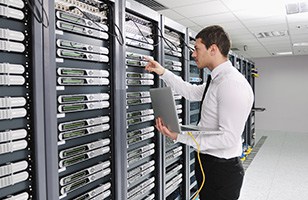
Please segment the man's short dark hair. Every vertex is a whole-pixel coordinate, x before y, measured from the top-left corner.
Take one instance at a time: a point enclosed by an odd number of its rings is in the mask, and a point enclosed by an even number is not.
[[[207,50],[211,45],[216,44],[218,47],[220,51],[223,56],[227,57],[230,49],[231,43],[228,35],[221,26],[215,25],[211,26],[209,26],[200,31],[196,36],[196,39],[200,38],[202,41],[202,43],[206,46]]]

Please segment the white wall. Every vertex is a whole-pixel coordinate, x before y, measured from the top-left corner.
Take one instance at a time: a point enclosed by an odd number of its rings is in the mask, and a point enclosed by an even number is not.
[[[255,65],[258,69],[260,77],[256,79],[255,89],[256,103],[256,107],[265,107],[267,110],[261,113],[256,113],[256,129],[269,130],[289,131],[296,132],[308,132],[308,56],[285,56],[287,57],[262,58],[254,59]]]

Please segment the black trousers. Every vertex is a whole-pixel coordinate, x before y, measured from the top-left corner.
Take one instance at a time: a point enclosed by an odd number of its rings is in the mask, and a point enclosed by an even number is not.
[[[244,175],[244,170],[242,165],[242,161],[239,158],[225,159],[218,158],[210,155],[200,153],[200,157],[205,174],[205,183],[202,189],[199,194],[200,200],[236,200],[239,198],[240,192],[242,186]],[[201,185],[203,179],[196,152],[195,157],[195,172],[196,178],[198,185],[198,189]]]

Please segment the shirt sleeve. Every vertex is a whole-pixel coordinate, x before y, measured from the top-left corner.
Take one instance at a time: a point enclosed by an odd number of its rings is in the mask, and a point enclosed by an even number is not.
[[[188,82],[184,81],[181,77],[176,75],[167,69],[166,68],[164,74],[159,77],[165,82],[167,86],[171,87],[175,92],[181,95],[188,100],[195,101],[201,101],[203,92],[205,88],[205,84],[201,85],[197,85],[191,84]]]
[[[219,86],[217,99],[218,103],[218,127],[217,133],[221,133],[223,134],[210,135],[199,133],[201,134],[193,134],[193,135],[200,146],[200,151],[222,150],[231,148],[235,145],[237,145],[241,137],[247,119],[250,112],[253,100],[253,97],[246,87],[242,84],[238,84],[238,82],[234,81],[226,81]],[[177,141],[197,148],[196,144],[191,137],[187,134],[178,134]]]

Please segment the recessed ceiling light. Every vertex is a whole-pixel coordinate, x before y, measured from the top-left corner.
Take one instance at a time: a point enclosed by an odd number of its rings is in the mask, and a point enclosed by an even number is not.
[[[294,53],[290,52],[275,52],[277,53],[272,53],[272,55],[291,55]]]
[[[296,47],[304,46],[308,46],[308,42],[303,42],[301,43],[294,43],[293,46]]]

